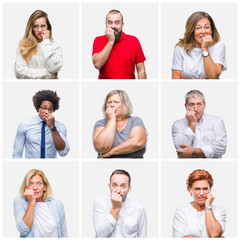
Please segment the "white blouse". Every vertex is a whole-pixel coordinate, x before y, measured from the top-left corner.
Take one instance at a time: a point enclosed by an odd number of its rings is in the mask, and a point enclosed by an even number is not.
[[[16,78],[21,79],[54,79],[58,78],[57,74],[61,69],[63,65],[63,52],[61,46],[57,43],[48,39],[47,39],[38,44],[37,53],[33,55],[27,65],[26,61],[23,58],[20,53],[20,49],[18,48],[16,56],[15,69],[15,74]]]
[[[204,68],[202,52],[202,48],[194,48],[190,51],[190,55],[188,55],[186,51],[183,47],[177,46],[175,49],[171,69],[174,70],[181,70],[182,72],[182,78],[189,79],[206,79],[207,77]],[[227,69],[225,51],[225,45],[223,42],[219,42],[214,45],[209,47],[209,53],[214,63],[222,64],[224,72]]]
[[[55,221],[48,208],[47,203],[43,202],[36,202],[35,207],[36,226],[35,230],[34,237],[50,237],[57,238],[58,236],[57,230],[57,226]]]

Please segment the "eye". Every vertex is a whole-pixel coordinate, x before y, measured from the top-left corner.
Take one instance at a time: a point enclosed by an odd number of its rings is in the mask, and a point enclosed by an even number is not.
[[[33,182],[32,184],[30,181],[29,186],[33,186]]]
[[[107,23],[109,25],[113,24],[111,23],[113,22],[108,20]]]
[[[37,185],[40,186],[43,184],[40,182],[38,182]]]
[[[120,24],[120,21],[116,21],[115,24],[118,25]]]

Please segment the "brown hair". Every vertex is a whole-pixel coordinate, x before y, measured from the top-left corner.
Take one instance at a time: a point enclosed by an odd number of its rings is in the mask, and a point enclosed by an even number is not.
[[[111,179],[114,174],[119,174],[126,175],[128,177],[129,181],[129,187],[131,184],[131,178],[130,174],[126,171],[121,169],[117,169],[115,170],[114,170],[110,177],[110,182],[111,184]]]
[[[197,22],[203,18],[207,18],[210,22],[212,31],[212,37],[213,41],[211,45],[213,45],[220,41],[220,36],[218,32],[214,22],[210,15],[208,13],[200,11],[193,13],[188,19],[186,23],[184,37],[178,40],[181,40],[175,45],[177,46],[184,47],[184,48],[190,56],[190,52],[194,47],[195,43],[194,32]]]
[[[208,171],[200,169],[196,169],[198,170],[194,170],[188,177],[187,181],[186,182],[188,191],[189,190],[190,190],[192,186],[195,181],[203,180],[207,180],[209,184],[209,186],[211,189],[213,185],[213,181],[212,176]]]
[[[122,19],[122,24],[123,22],[123,15],[122,14],[119,10],[113,9],[111,11],[110,10],[106,16],[106,20],[107,20],[107,16],[110,14],[118,14],[119,13],[121,15]]]

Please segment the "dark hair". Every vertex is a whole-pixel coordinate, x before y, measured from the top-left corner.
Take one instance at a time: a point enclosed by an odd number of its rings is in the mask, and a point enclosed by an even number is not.
[[[129,181],[129,187],[131,184],[131,177],[129,173],[127,171],[119,169],[117,169],[113,171],[110,177],[110,182],[111,184],[111,179],[114,174],[119,174],[126,175],[128,177]]]
[[[205,180],[209,183],[209,187],[212,188],[213,184],[213,180],[212,176],[208,171],[200,169],[196,169],[198,170],[194,170],[189,176],[186,182],[188,191],[192,186],[195,181],[204,180]]]
[[[57,96],[57,92],[56,92],[49,90],[44,90],[36,92],[34,96],[33,97],[33,101],[35,109],[39,112],[39,109],[42,103],[42,101],[50,101],[53,105],[53,111],[58,110],[59,108],[59,102],[60,98]]]

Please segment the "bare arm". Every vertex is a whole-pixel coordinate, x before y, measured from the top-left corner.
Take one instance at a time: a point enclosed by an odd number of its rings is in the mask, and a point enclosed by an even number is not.
[[[127,154],[130,153],[135,152],[143,148],[145,145],[147,141],[147,134],[145,128],[144,128],[140,126],[136,126],[131,130],[130,134],[130,138],[124,142],[113,148],[108,152],[107,153],[102,155],[102,157],[109,157],[113,155]]]
[[[95,68],[99,69],[103,67],[108,59],[115,41],[115,39],[114,30],[113,30],[110,28],[106,28],[105,33],[106,36],[108,40],[107,44],[105,46],[101,52],[97,53],[92,56],[92,60]]]
[[[182,79],[182,71],[180,70],[172,70],[172,79]]]
[[[93,138],[94,146],[97,152],[101,154],[108,152],[112,147],[115,138],[116,120],[116,113],[115,115],[116,109],[114,108],[107,108],[106,110],[106,114],[108,119],[107,123],[105,127],[100,127],[95,129],[93,133]]]
[[[204,69],[208,79],[217,79],[220,75],[222,71],[223,67],[221,64],[218,64],[214,63],[210,55],[206,56],[208,57],[203,57]],[[208,48],[211,43],[213,42],[212,37],[211,35],[206,35],[208,36],[205,36],[201,47],[202,51],[202,52],[207,51],[208,53]]]
[[[137,63],[136,66],[138,77],[138,79],[146,79],[147,77],[146,73],[145,66],[144,62],[140,62],[142,63]]]
[[[180,147],[183,149],[176,149],[176,151],[179,157],[184,158],[192,158],[193,150],[193,148],[188,145],[184,144],[180,144]],[[206,158],[206,157],[203,152],[201,148],[197,148],[195,149],[197,158]]]

